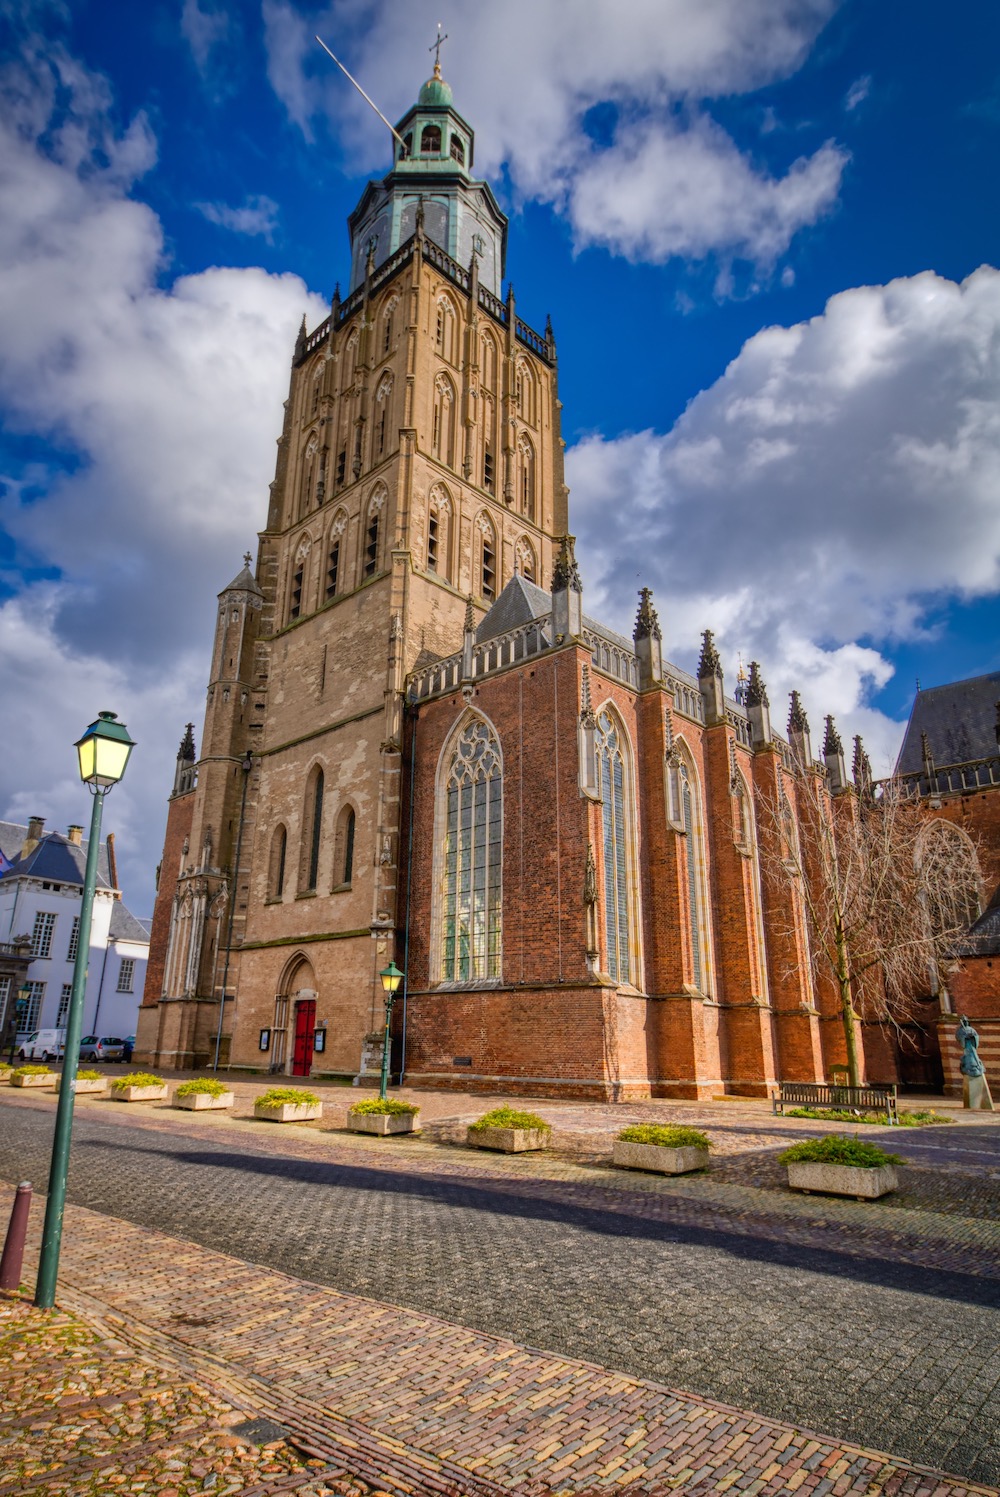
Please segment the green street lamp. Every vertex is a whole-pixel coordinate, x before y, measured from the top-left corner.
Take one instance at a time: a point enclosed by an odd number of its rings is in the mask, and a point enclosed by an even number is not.
[[[122,778],[134,744],[124,724],[118,722],[115,713],[101,712],[77,743],[81,779],[91,788],[93,803],[71,994],[66,1023],[65,1051],[56,1118],[45,1218],[34,1304],[41,1309],[54,1306],[67,1183],[76,1084],[88,963],[104,797]]]
[[[10,1034],[10,1045],[9,1060],[12,1066],[15,1056],[17,1032],[21,1026],[21,1019],[26,1014],[31,991],[26,982],[17,989],[13,1012],[8,1019],[8,1026]]]
[[[390,1048],[390,1031],[392,1011],[397,991],[404,979],[404,975],[391,960],[388,967],[379,974],[385,995],[385,1024],[380,1086],[380,1098],[385,1099],[387,1094]]]

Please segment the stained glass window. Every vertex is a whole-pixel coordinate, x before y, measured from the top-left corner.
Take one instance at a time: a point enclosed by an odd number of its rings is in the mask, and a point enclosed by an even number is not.
[[[614,981],[630,982],[632,978],[629,932],[628,860],[629,832],[627,811],[625,762],[619,729],[611,715],[604,711],[598,719],[597,752],[599,783],[603,805],[604,881],[604,902],[607,937],[607,972]]]
[[[501,976],[502,896],[502,767],[499,744],[486,722],[478,719],[469,722],[456,741],[444,790],[446,801],[442,975],[447,982]]]
[[[686,836],[685,847],[688,886],[690,933],[692,957],[692,981],[697,991],[703,991],[703,974],[702,965],[700,891],[698,864],[697,830],[692,791],[687,766],[682,764],[679,771],[681,784],[682,822]]]

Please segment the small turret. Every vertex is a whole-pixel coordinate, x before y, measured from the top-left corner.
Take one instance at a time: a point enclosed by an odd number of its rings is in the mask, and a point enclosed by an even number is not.
[[[466,607],[463,630],[462,667],[462,680],[471,680],[473,671],[473,652],[476,641],[476,622],[472,596],[469,596]]]
[[[657,614],[652,602],[652,589],[643,586],[639,593],[640,600],[633,635],[638,665],[639,690],[643,690],[662,682],[662,636]]]
[[[758,662],[752,661],[747,685],[746,702],[747,713],[750,722],[752,743],[755,748],[762,747],[771,743],[772,736],[769,712],[769,700]]]
[[[176,760],[175,777],[172,795],[186,794],[195,787],[195,768],[196,754],[193,722],[186,725],[184,736],[181,741]]]
[[[843,746],[832,715],[827,715],[825,719],[825,732],[823,748],[823,755],[829,778],[831,792],[835,795],[842,793],[848,786]]]
[[[698,665],[698,683],[704,706],[706,725],[710,726],[725,721],[724,681],[721,663],[711,630],[704,630],[702,637],[702,649]]]
[[[790,696],[790,708],[787,729],[791,746],[800,766],[805,769],[811,767],[813,761],[810,730],[808,721],[798,691],[791,691]]]
[[[872,774],[870,760],[864,748],[861,735],[856,735],[853,741],[854,745],[853,762],[852,768],[855,787],[859,795],[869,796],[872,788]]]
[[[582,583],[574,551],[575,537],[567,534],[562,537],[552,576],[552,603],[553,631],[556,637],[566,639],[579,637],[582,632]]]

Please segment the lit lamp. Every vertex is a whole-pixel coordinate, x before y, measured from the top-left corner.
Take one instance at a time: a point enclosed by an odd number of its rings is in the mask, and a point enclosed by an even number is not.
[[[17,989],[14,1011],[9,1020],[10,1040],[10,1050],[9,1059],[12,1066],[15,1057],[16,1039],[21,1017],[26,1014],[31,991],[29,985],[25,983]]]
[[[64,1059],[57,1109],[43,1237],[36,1285],[35,1306],[49,1309],[54,1305],[66,1192],[76,1084],[89,954],[91,924],[96,882],[104,796],[122,778],[134,744],[124,724],[118,722],[115,713],[101,712],[77,743],[81,779],[90,786],[93,802],[71,995],[67,1014]]]
[[[380,1098],[385,1099],[387,1094],[390,1048],[390,1031],[392,1011],[397,991],[404,978],[404,973],[397,968],[393,961],[379,974],[385,996],[385,1024],[380,1089]]]

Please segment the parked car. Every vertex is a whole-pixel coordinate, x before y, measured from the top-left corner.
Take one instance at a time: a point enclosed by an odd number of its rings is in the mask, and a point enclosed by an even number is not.
[[[50,1028],[35,1031],[18,1041],[16,1054],[23,1061],[41,1060],[47,1062],[65,1057],[65,1029]]]
[[[131,1062],[136,1038],[134,1034],[126,1037],[123,1043],[124,1047],[123,1058],[126,1064]]]
[[[125,1043],[121,1037],[100,1037],[96,1035],[88,1035],[81,1040],[79,1055],[80,1060],[107,1061],[118,1061],[123,1059],[125,1047]]]

